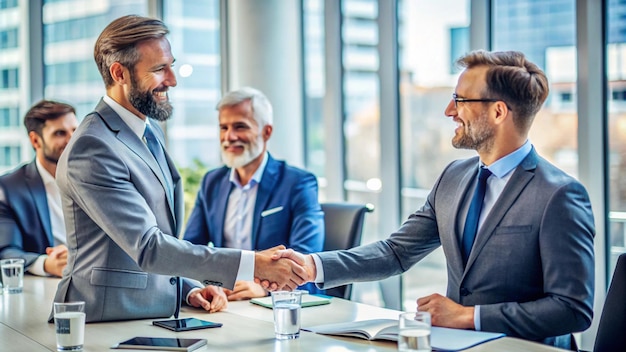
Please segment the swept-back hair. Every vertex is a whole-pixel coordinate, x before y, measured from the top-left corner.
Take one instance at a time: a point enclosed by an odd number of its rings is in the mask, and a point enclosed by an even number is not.
[[[521,131],[528,131],[535,116],[547,98],[549,91],[548,79],[543,71],[535,64],[526,59],[523,53],[516,51],[489,52],[482,50],[473,51],[458,59],[457,63],[460,67],[469,68],[480,66],[488,66],[486,77],[486,91],[481,93],[485,96],[496,99],[500,99],[508,104],[513,112],[515,126]]]
[[[151,39],[159,39],[169,34],[169,30],[162,21],[152,18],[143,17],[135,15],[128,15],[119,18],[110,23],[101,33],[96,42],[94,49],[94,58],[104,82],[107,88],[113,85],[114,81],[110,73],[109,68],[114,62],[118,62],[127,68],[132,71],[135,65],[140,59],[136,46],[140,42]]]

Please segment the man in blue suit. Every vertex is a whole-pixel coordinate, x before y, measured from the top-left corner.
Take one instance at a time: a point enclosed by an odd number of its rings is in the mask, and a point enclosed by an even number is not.
[[[67,262],[66,232],[61,205],[61,200],[58,188],[55,182],[55,175],[58,160],[78,124],[74,108],[67,104],[46,100],[42,100],[31,108],[25,116],[24,121],[32,145],[36,154],[35,160],[16,169],[0,177],[0,259],[11,258],[24,258],[26,270],[33,274],[43,276],[60,276]]]
[[[197,244],[253,250],[262,250],[282,244],[303,253],[310,253],[322,250],[324,238],[324,226],[323,213],[318,202],[318,189],[316,177],[308,172],[288,165],[283,161],[274,160],[267,150],[267,143],[272,133],[272,106],[264,94],[255,89],[247,87],[231,92],[224,96],[218,104],[221,148],[222,158],[226,166],[209,172],[204,176],[194,209],[188,221],[184,239]],[[238,300],[264,296],[268,294],[261,285],[245,281],[237,281],[233,290],[226,290],[229,300]],[[319,292],[315,285],[308,285],[302,288],[315,292]]]

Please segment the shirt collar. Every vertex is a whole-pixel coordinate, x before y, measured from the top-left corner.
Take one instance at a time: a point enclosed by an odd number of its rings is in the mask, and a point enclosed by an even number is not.
[[[501,178],[505,176],[510,172],[516,168],[526,157],[530,152],[532,148],[532,145],[529,140],[525,140],[527,141],[519,148],[513,152],[499,159],[495,162],[491,164],[488,168],[496,177]],[[485,165],[481,161],[481,166]]]
[[[44,184],[44,185],[55,184],[55,180],[54,176],[49,173],[43,166],[40,162],[38,158],[35,158],[35,161],[37,169]]]
[[[106,94],[103,98],[103,101],[108,105],[115,111],[131,130],[141,139],[143,136],[146,124],[149,124],[149,119],[146,117],[145,121],[122,106]]]
[[[248,185],[251,187],[261,182],[262,177],[264,170],[266,167],[269,156],[267,150],[264,154],[262,162],[258,168],[253,175]],[[240,183],[236,172],[235,168],[231,168],[230,176],[229,178],[230,182],[234,184],[239,188],[243,188]]]

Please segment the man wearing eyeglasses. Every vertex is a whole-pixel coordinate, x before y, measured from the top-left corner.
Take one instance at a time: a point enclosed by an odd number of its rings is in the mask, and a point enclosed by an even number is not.
[[[378,280],[404,272],[441,245],[447,258],[448,284],[446,296],[435,294],[417,299],[417,310],[430,312],[434,326],[497,332],[560,347],[576,349],[570,333],[587,329],[592,321],[594,282],[594,222],[588,194],[579,182],[538,155],[528,138],[533,119],[548,96],[549,86],[545,73],[518,52],[496,52],[474,51],[459,59],[458,63],[465,69],[460,76],[453,96],[444,113],[458,124],[452,141],[453,147],[477,150],[478,157],[454,161],[444,169],[423,206],[415,212],[386,240],[342,251],[323,252],[305,256],[288,249],[279,254],[306,264],[310,279],[326,289],[355,281]]]

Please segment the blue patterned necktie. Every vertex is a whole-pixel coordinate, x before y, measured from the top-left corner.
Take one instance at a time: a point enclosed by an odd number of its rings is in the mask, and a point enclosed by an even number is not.
[[[478,180],[468,212],[464,228],[462,243],[462,253],[464,266],[466,264],[469,256],[477,233],[479,220],[481,212],[486,189],[486,182],[489,176],[493,173],[485,167],[481,167],[478,176]]]
[[[168,194],[168,198],[172,201],[172,194],[173,182],[171,174],[167,162],[163,148],[159,142],[151,129],[149,124],[146,124],[146,127],[144,131],[144,136],[147,145],[152,154],[157,162],[166,182],[166,189]]]

